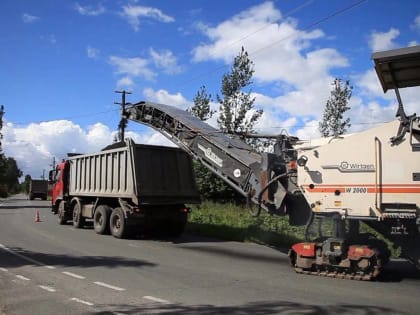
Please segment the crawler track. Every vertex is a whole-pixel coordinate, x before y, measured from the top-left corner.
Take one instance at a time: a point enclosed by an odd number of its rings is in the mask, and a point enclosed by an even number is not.
[[[310,270],[298,267],[294,267],[295,272],[301,274],[312,275],[326,277],[343,279],[352,280],[367,281],[371,281],[377,279],[380,274],[382,269],[382,265],[381,260],[379,256],[379,251],[375,250],[376,254],[370,260],[370,266],[365,270],[358,270],[355,267],[351,268],[343,268],[332,266],[317,266]],[[313,270],[316,268],[318,270]]]

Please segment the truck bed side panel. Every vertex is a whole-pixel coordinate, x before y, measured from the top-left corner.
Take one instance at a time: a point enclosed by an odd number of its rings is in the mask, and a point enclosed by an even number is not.
[[[117,197],[126,198],[135,195],[135,187],[133,181],[133,176],[131,175],[133,171],[129,153],[126,147],[105,151],[94,154],[85,155],[74,157],[70,160],[70,195],[79,196]]]
[[[136,181],[141,203],[154,203],[158,202],[165,203],[169,202],[190,203],[194,203],[199,202],[199,194],[196,188],[194,174],[192,170],[192,163],[191,159],[187,153],[179,149],[155,146],[148,146],[136,145],[134,154],[136,163]]]

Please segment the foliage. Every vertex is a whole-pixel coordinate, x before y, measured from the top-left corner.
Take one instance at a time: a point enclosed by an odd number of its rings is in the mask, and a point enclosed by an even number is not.
[[[345,133],[350,126],[350,117],[344,120],[343,115],[351,107],[348,107],[348,103],[352,95],[352,90],[353,88],[348,80],[344,82],[340,79],[336,78],[332,84],[333,88],[330,97],[327,101],[323,116],[322,122],[319,123],[319,129],[323,137],[333,136],[337,136]]]
[[[231,202],[232,200],[243,201],[243,197],[216,175],[212,173],[209,169],[200,163],[196,161],[194,163],[194,169],[196,177],[196,183],[202,199],[207,200],[217,201],[222,203]]]
[[[2,154],[0,154],[0,184],[5,184],[8,188],[8,192],[15,193],[19,191],[19,183],[18,179],[22,176],[22,173],[18,167],[15,159],[10,157],[6,157]]]
[[[0,107],[0,130],[1,132],[1,130],[3,126],[3,116],[5,112],[4,111],[4,107],[2,104]],[[1,140],[3,137],[2,133],[0,132],[0,153],[2,151],[1,144],[2,146]]]
[[[6,157],[2,152],[1,141],[0,144],[0,179],[1,193],[2,197],[6,197],[8,192],[14,193],[19,191],[19,184],[18,180],[22,173],[18,167],[15,159],[10,157]],[[0,132],[3,126],[4,107],[2,104],[0,108]],[[0,141],[2,138],[2,134],[0,133]]]
[[[220,104],[220,111],[218,121],[219,127],[226,133],[232,134],[239,133],[250,133],[253,131],[253,127],[263,113],[262,109],[255,110],[254,107],[255,98],[251,97],[251,92],[249,91],[246,93],[242,90],[252,84],[251,78],[252,78],[254,72],[253,67],[253,62],[249,59],[248,54],[242,46],[241,52],[235,57],[233,65],[230,72],[223,75],[221,90],[222,96],[217,95],[217,99]]]
[[[215,112],[210,109],[211,96],[212,95],[207,93],[205,86],[204,85],[200,87],[200,89],[196,94],[193,100],[194,102],[194,106],[189,110],[191,114],[203,121],[204,121],[212,117],[212,116]]]

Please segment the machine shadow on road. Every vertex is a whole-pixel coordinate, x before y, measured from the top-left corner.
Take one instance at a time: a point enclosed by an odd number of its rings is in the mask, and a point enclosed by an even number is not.
[[[377,281],[382,282],[400,282],[406,279],[411,279],[420,280],[420,271],[416,269],[414,265],[404,260],[391,260],[384,268]]]
[[[104,305],[104,308],[112,310],[110,311],[92,312],[91,315],[100,315],[120,313],[127,314],[173,314],[194,315],[198,314],[203,315],[214,315],[227,314],[231,315],[260,314],[268,315],[275,314],[307,314],[316,315],[341,314],[343,315],[348,314],[371,315],[379,314],[384,315],[388,314],[391,315],[406,314],[396,310],[384,307],[364,305],[349,305],[345,304],[337,305],[329,305],[323,306],[313,305],[283,301],[264,301],[260,302],[254,302],[238,306],[220,306],[206,305],[186,306],[178,304],[172,304],[148,306],[116,305]]]
[[[70,255],[35,252],[17,247],[4,249],[0,248],[0,267],[12,268],[30,265],[35,266],[45,266],[45,265],[58,267],[83,267],[87,268],[104,267],[110,268],[127,267],[155,267],[157,264],[143,260],[133,259],[117,256],[76,256]]]

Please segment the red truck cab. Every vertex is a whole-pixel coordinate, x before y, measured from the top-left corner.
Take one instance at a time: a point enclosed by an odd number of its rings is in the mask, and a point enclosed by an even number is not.
[[[52,185],[52,212],[57,213],[58,211],[59,204],[68,193],[68,181],[69,165],[69,161],[64,160],[57,165],[55,170],[51,170],[49,173],[49,178]]]

